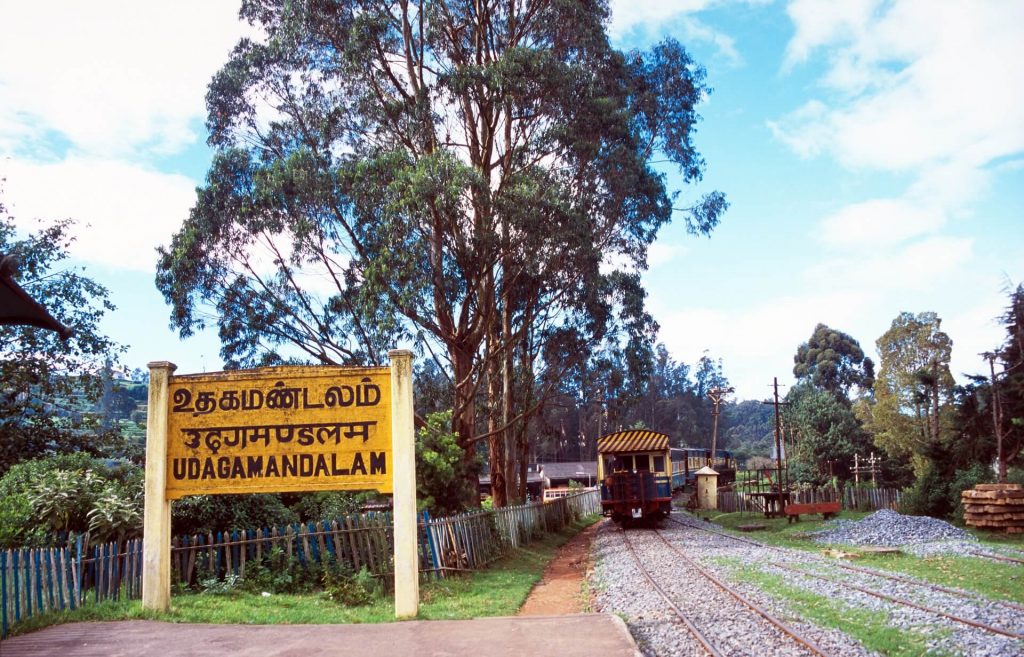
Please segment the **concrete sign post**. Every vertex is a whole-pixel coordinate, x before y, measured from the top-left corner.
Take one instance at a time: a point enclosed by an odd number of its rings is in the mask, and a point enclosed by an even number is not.
[[[170,603],[171,535],[171,503],[166,496],[168,385],[170,376],[177,367],[172,363],[161,361],[148,363],[150,374],[148,398],[145,480],[144,489],[143,578],[142,599],[143,608],[164,611],[169,610]]]
[[[409,617],[418,614],[418,581],[412,376],[412,354],[407,351],[394,351],[391,367],[364,368],[292,366],[175,376],[173,363],[151,362],[147,438],[144,535],[143,607],[167,611],[170,601],[170,501],[187,495],[338,490],[371,490],[394,495],[396,616]]]
[[[394,350],[388,353],[391,360],[391,394],[394,489],[393,501],[395,612],[397,618],[410,618],[417,616],[419,600],[419,565],[418,561],[413,391],[412,386],[412,352],[405,350]]]

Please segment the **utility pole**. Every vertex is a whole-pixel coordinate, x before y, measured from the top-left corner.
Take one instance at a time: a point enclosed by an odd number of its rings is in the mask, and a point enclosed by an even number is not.
[[[994,362],[996,354],[992,352],[986,352],[979,355],[987,359],[990,365],[990,380],[992,403],[992,409],[994,429],[997,445],[997,483],[1006,483],[1007,469],[1003,453],[1002,418],[1001,402],[996,385],[996,378],[994,368]]]
[[[708,465],[713,467],[714,460],[716,455],[717,443],[718,420],[720,412],[720,404],[724,395],[734,392],[734,387],[723,388],[717,386],[708,391],[707,396],[712,400],[713,404],[712,416],[713,418],[713,430],[710,459]]]
[[[779,512],[781,513],[784,507],[784,502],[783,491],[788,488],[788,481],[786,486],[783,485],[782,446],[780,406],[787,403],[779,401],[778,386],[777,377],[773,377],[773,387],[774,393],[772,401],[761,402],[764,404],[770,404],[774,406],[775,420],[775,439],[777,470],[777,477]]]

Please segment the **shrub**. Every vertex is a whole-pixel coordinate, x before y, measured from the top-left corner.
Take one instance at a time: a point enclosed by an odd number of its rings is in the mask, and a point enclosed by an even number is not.
[[[253,592],[288,593],[302,593],[311,591],[320,581],[322,569],[318,564],[308,563],[305,568],[294,556],[289,556],[280,546],[275,546],[256,561],[249,561],[246,565],[245,576],[241,586],[245,590]]]
[[[190,496],[176,502],[172,509],[172,531],[174,535],[203,533],[227,530],[237,530],[279,526],[293,524],[299,520],[297,514],[286,506],[278,494],[250,494],[246,495],[204,495]]]
[[[952,481],[949,486],[948,492],[955,519],[962,521],[964,511],[961,494],[963,490],[968,490],[980,483],[991,483],[994,479],[994,474],[991,469],[980,464],[976,464],[966,469],[956,471]]]
[[[121,496],[137,501],[140,514],[143,476],[142,469],[128,462],[102,459],[81,453],[55,455],[16,464],[0,479],[0,548],[31,547],[49,547],[65,541],[68,533],[83,533],[89,530],[91,513],[99,500],[109,490],[117,490]]]
[[[922,473],[910,488],[904,493],[901,510],[905,513],[912,515],[924,515],[939,518],[949,518],[955,506],[950,501],[949,483],[931,462],[927,462]]]
[[[364,565],[357,573],[353,573],[348,564],[332,561],[323,568],[322,583],[326,597],[333,601],[346,606],[360,606],[370,604],[379,593],[379,584]]]

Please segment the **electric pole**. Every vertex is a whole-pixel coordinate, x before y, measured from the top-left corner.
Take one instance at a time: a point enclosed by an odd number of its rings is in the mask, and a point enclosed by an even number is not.
[[[712,416],[713,418],[713,432],[711,446],[711,453],[708,465],[713,467],[714,460],[716,456],[717,442],[718,420],[720,412],[720,404],[724,395],[734,392],[734,387],[723,388],[717,386],[708,391],[707,396],[712,400],[713,404]]]
[[[784,488],[782,479],[783,475],[782,456],[782,444],[780,406],[787,403],[779,401],[777,377],[773,377],[773,401],[761,402],[764,404],[770,404],[774,406],[775,420],[775,439],[777,470],[777,482],[779,494],[779,510],[782,511],[783,507],[783,494]]]

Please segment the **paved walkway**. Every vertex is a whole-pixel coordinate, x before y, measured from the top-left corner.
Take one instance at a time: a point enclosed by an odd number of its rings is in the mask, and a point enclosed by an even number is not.
[[[0,642],[0,657],[131,657],[149,655],[160,657],[310,657],[325,656],[390,657],[458,657],[539,655],[548,654],[563,657],[639,657],[639,651],[621,619],[609,614],[581,614],[577,615],[487,618],[464,621],[413,621],[384,624],[238,626],[233,625],[177,624],[153,621],[78,623],[55,626]]]

